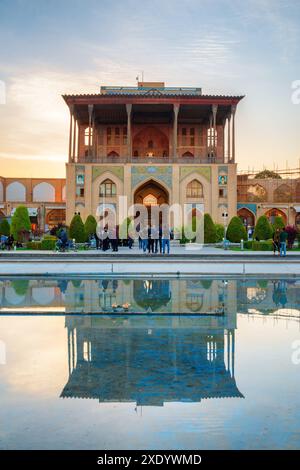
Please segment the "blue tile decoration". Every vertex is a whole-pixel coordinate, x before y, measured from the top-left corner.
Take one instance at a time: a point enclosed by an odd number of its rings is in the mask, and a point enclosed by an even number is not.
[[[248,209],[256,215],[257,213],[257,205],[253,203],[238,203],[237,206],[237,210],[241,209],[242,208],[246,208]]]
[[[136,187],[138,184],[142,183],[152,177],[156,180],[160,181],[170,188],[172,187],[172,166],[168,165],[162,166],[132,166],[131,171],[131,176],[132,188]]]

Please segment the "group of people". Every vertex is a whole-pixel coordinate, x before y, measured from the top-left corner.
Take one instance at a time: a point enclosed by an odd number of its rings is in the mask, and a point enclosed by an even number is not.
[[[277,250],[279,256],[286,256],[288,234],[285,228],[279,229],[281,228],[277,228],[274,233],[273,236],[273,252],[275,256]]]
[[[14,244],[14,238],[12,234],[8,236],[4,235],[1,235],[1,241],[0,239],[1,249],[6,249],[9,251],[13,248]]]
[[[153,253],[170,254],[170,242],[172,235],[170,228],[166,225],[160,226],[151,225],[153,226],[145,226],[140,228],[139,233],[139,249],[142,249],[144,253],[148,251],[148,253]]]

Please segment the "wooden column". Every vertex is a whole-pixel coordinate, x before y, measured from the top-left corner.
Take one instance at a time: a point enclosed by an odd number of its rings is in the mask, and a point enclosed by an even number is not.
[[[225,130],[226,122],[226,118],[224,118],[222,122],[222,137],[223,153],[223,163],[227,162],[226,161],[225,146]]]
[[[69,138],[69,163],[73,162],[72,161],[72,142],[73,124],[73,115],[74,105],[70,105],[69,107],[70,115],[70,121]]]
[[[216,152],[216,145],[217,141],[216,136],[216,118],[218,106],[219,105],[216,104],[212,105],[212,109],[213,127],[213,139],[212,141],[214,152]]]
[[[176,161],[177,157],[177,148],[178,142],[177,144],[178,134],[178,116],[180,105],[178,104],[173,104],[173,110],[174,114],[173,119],[173,156]]]
[[[132,155],[132,147],[131,126],[131,120],[132,108],[132,104],[126,104],[127,118],[127,156],[129,159]]]
[[[235,121],[236,105],[234,105],[231,107],[232,119],[232,163],[235,163]]]
[[[73,146],[72,157],[73,161],[77,161],[76,156],[76,144],[77,126],[77,121],[74,115],[73,118]]]
[[[88,105],[89,122],[89,126],[88,143],[88,154],[89,158],[91,155],[91,151],[92,135],[91,128],[92,130],[92,123],[93,109],[93,105]]]
[[[227,117],[227,123],[228,127],[227,130],[228,134],[227,141],[227,161],[230,162],[231,158],[231,112]]]

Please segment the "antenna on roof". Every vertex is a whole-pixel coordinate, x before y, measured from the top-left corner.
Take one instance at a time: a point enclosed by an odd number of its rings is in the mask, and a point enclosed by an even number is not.
[[[136,77],[137,85],[140,81],[140,77],[139,74],[141,74],[142,81],[141,79],[142,84],[144,81],[144,71],[142,70],[140,71],[139,71],[137,76]]]

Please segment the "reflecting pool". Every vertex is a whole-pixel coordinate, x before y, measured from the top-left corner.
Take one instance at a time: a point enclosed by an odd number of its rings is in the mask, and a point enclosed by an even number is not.
[[[0,350],[0,449],[298,449],[300,445],[300,284],[298,279],[266,280],[213,279],[199,280],[132,280],[98,279],[66,280],[50,279],[12,280],[1,280]]]

